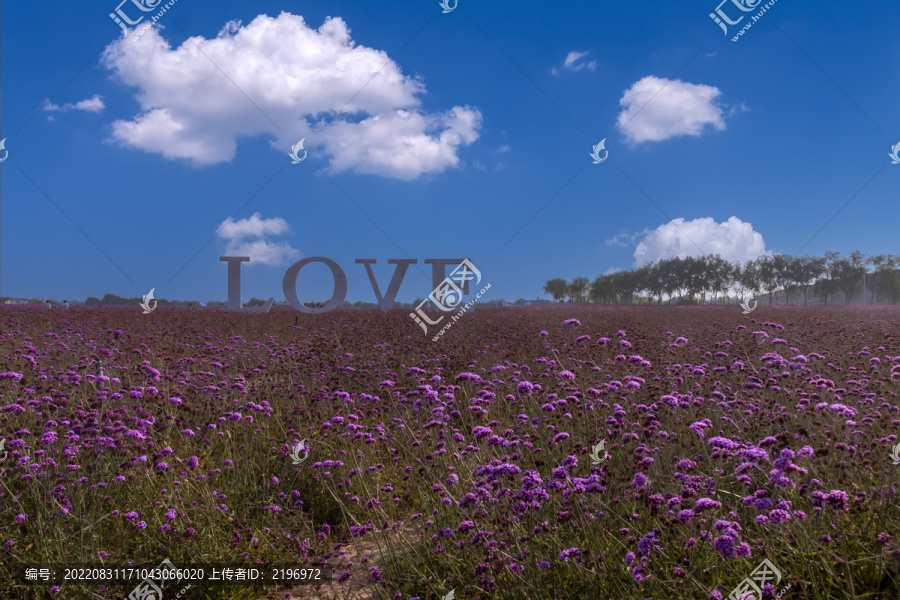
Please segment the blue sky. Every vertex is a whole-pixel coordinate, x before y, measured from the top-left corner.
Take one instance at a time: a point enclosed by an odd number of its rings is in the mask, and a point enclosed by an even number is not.
[[[134,40],[109,18],[118,1],[36,7],[29,3],[8,3],[2,14],[2,132],[8,154],[2,165],[2,295],[78,299],[110,293],[137,297],[156,287],[156,298],[226,300],[226,267],[219,255],[249,253],[252,262],[243,266],[243,297],[284,298],[281,281],[288,266],[303,257],[324,256],[339,262],[349,281],[348,301],[376,301],[360,258],[378,259],[375,272],[383,292],[394,270],[387,259],[415,258],[397,297],[406,303],[431,291],[431,270],[423,259],[469,257],[492,287],[485,299],[537,298],[546,279],[596,275],[669,256],[718,252],[735,261],[768,252],[823,254],[827,251],[897,252],[899,167],[887,155],[900,140],[900,49],[895,34],[900,4],[778,0],[736,43],[730,39],[761,7],[745,14],[730,1],[720,7],[733,20],[746,15],[726,36],[710,17],[718,1],[619,3],[474,2],[462,0],[446,15],[436,1],[310,3],[177,0],[153,28]],[[298,294],[302,301],[329,299],[332,280],[326,266],[314,264],[301,271]],[[294,165],[287,153],[302,137],[308,158]],[[604,137],[608,159],[595,165],[588,154]],[[129,0],[120,9],[133,20],[159,11],[142,12]]]

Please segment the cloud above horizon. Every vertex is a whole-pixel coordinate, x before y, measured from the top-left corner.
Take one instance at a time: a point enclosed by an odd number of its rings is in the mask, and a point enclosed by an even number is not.
[[[566,57],[562,64],[562,68],[569,71],[577,72],[586,69],[591,71],[595,71],[597,67],[597,61],[593,60],[587,61],[580,61],[591,53],[590,52],[570,51]],[[551,70],[551,75],[558,75],[562,72],[555,65]]]
[[[619,102],[623,109],[618,116],[617,123],[631,143],[659,142],[682,136],[698,137],[711,128],[720,131],[725,129],[723,110],[717,103],[722,93],[717,87],[649,76],[636,82],[624,92]]]
[[[99,113],[105,109],[105,103],[100,95],[95,94],[93,97],[74,103],[68,103],[60,105],[53,104],[49,99],[45,100],[45,104],[42,109],[49,112],[67,112],[71,110],[75,110],[87,112]]]
[[[307,26],[302,16],[283,12],[275,18],[260,14],[245,26],[239,21],[228,22],[213,40],[196,35],[174,49],[161,37],[158,25],[151,28],[135,41],[127,34],[104,49],[103,64],[124,84],[134,89],[141,111],[129,119],[112,122],[112,139],[126,147],[159,154],[170,160],[188,160],[195,166],[209,166],[235,159],[238,139],[263,135],[274,139],[272,147],[285,152],[302,137],[311,156],[327,158],[332,173],[348,171],[406,180],[460,166],[459,149],[478,140],[482,119],[481,111],[469,106],[455,106],[443,111],[426,112],[421,106],[426,87],[420,79],[406,76],[386,52],[355,44],[346,23],[340,17],[328,18],[317,30]]]
[[[262,264],[273,266],[283,265],[290,260],[298,260],[301,256],[300,252],[285,241],[277,242],[269,241],[268,237],[283,235],[291,231],[285,219],[277,218],[263,219],[260,213],[254,213],[251,217],[235,221],[231,217],[222,222],[217,230],[216,235],[227,242],[224,252],[224,256],[249,256],[252,260],[246,265]]]
[[[710,217],[698,218],[688,222],[683,218],[677,218],[653,230],[644,230],[643,237],[634,251],[635,267],[640,267],[663,259],[693,257],[718,254],[727,261],[746,263],[768,253],[763,236],[754,230],[752,224],[733,216],[720,224]],[[618,241],[620,235],[612,239]]]

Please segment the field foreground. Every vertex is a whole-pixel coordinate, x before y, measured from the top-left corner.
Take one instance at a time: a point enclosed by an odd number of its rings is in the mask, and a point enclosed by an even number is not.
[[[179,598],[231,598],[533,600],[631,598],[721,600],[742,584],[747,593],[759,584],[764,598],[892,600],[900,597],[900,457],[900,312],[897,308],[761,307],[748,316],[735,307],[607,308],[559,307],[481,309],[462,318],[435,343],[403,311],[337,310],[316,316],[276,309],[268,314],[235,314],[203,308],[160,308],[146,316],[139,309],[89,308],[50,311],[0,306],[0,433],[8,454],[0,464],[0,598],[125,598],[131,587],[26,586],[15,579],[14,565],[81,563],[254,563],[304,565],[326,561],[333,582],[324,586],[192,585]],[[296,465],[291,449],[303,439],[310,449]]]

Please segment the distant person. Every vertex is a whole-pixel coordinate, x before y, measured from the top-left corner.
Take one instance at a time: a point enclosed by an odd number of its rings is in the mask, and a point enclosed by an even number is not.
[[[46,303],[46,308],[51,309],[52,307],[52,306],[49,300]]]
[[[63,307],[66,309],[68,309],[69,308],[69,304],[66,299],[65,301],[64,299],[63,303]]]

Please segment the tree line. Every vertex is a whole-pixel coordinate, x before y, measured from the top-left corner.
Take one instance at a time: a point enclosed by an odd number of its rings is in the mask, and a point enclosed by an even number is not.
[[[784,305],[802,299],[804,306],[812,299],[828,306],[829,300],[840,299],[847,305],[862,292],[865,304],[897,304],[900,299],[900,255],[882,254],[871,256],[855,251],[846,257],[831,251],[820,257],[795,257],[784,254],[765,255],[747,263],[725,261],[720,255],[664,259],[633,270],[615,272],[599,276],[592,283],[587,277],[577,277],[570,282],[561,278],[549,279],[542,290],[558,301],[565,299],[572,302],[604,304],[707,304],[708,297],[712,304],[727,303],[732,299],[741,302],[760,295],[767,296],[770,305],[784,298]]]

